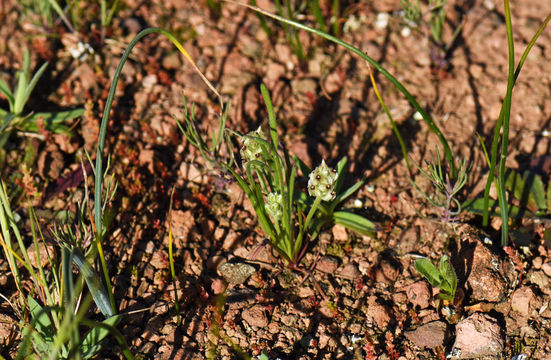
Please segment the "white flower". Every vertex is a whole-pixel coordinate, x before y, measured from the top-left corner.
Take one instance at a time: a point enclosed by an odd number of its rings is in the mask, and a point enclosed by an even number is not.
[[[321,164],[313,171],[309,175],[308,187],[308,191],[311,196],[316,197],[320,197],[324,201],[330,201],[334,199],[336,195],[334,189],[335,183],[337,176],[336,170],[332,169],[327,166],[323,160]]]
[[[87,58],[88,54],[94,54],[94,50],[93,49],[88,43],[84,43],[80,41],[76,44],[77,45],[70,48],[69,47],[69,52],[74,59],[78,59],[79,61],[83,61]]]
[[[262,156],[262,148],[260,142],[256,138],[266,139],[265,138],[260,126],[257,130],[249,133],[243,137],[243,144],[240,150],[240,154],[243,162],[243,167],[248,161],[255,160],[259,160]]]
[[[409,37],[411,34],[411,28],[407,26],[406,26],[402,28],[401,32],[401,36],[404,37]]]
[[[377,17],[374,25],[376,29],[380,30],[385,29],[388,25],[390,18],[390,14],[388,13],[382,12],[377,14]]]
[[[278,220],[282,217],[282,195],[278,193],[269,193],[267,196],[266,202],[265,204],[265,208],[268,213],[273,219],[277,221]]]

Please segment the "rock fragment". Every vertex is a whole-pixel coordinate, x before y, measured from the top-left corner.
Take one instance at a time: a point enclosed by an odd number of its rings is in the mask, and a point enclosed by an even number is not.
[[[406,292],[408,299],[414,306],[418,306],[420,309],[424,309],[428,307],[430,303],[431,297],[431,292],[429,286],[426,281],[419,281],[410,285],[406,288]]]
[[[391,310],[386,306],[380,303],[379,302],[377,296],[370,296],[367,301],[367,308],[366,315],[367,319],[376,325],[379,329],[383,329],[387,326],[391,319]]]
[[[339,260],[335,257],[327,255],[320,259],[316,266],[316,269],[322,272],[331,274],[335,272],[339,265]]]
[[[264,306],[260,305],[255,305],[250,308],[246,309],[242,312],[242,319],[246,322],[251,326],[262,328],[266,327],[268,324],[268,318]]]
[[[255,267],[245,263],[225,263],[218,268],[219,272],[229,284],[237,285],[242,284],[253,274],[256,272]]]
[[[434,348],[440,346],[444,346],[446,338],[447,332],[447,324],[443,321],[432,321],[417,328],[417,329],[410,331],[406,331],[404,334],[406,338],[410,341],[416,346],[420,348]]]
[[[466,359],[497,355],[503,350],[504,342],[502,330],[497,321],[490,316],[482,313],[476,313],[459,322],[456,327],[456,339],[452,351],[452,359]]]
[[[458,273],[459,280],[465,280],[466,286],[472,291],[471,300],[478,301],[498,302],[502,300],[506,297],[509,286],[513,281],[514,277],[513,265],[508,262],[501,259],[488,248],[483,243],[480,239],[472,235],[468,235],[464,239],[458,256],[454,262],[454,267]]]

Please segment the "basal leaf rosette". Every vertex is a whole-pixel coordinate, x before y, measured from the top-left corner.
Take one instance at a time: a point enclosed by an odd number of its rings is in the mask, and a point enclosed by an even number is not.
[[[262,157],[262,149],[260,141],[256,138],[265,139],[265,138],[260,126],[258,129],[249,133],[243,137],[242,142],[242,146],[240,150],[240,154],[242,159],[242,165],[245,166],[247,162],[254,160],[260,160]]]
[[[337,178],[337,174],[336,170],[329,168],[326,164],[324,160],[322,160],[322,163],[315,169],[311,172],[309,176],[308,187],[308,191],[311,196],[316,197],[320,197],[324,201],[331,201],[335,199],[336,194],[334,190],[335,184]]]

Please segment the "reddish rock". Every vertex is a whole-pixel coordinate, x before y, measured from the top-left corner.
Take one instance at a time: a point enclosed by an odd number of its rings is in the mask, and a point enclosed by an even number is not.
[[[360,274],[355,263],[347,263],[337,274],[341,277],[352,281],[358,278]]]
[[[386,258],[382,258],[379,263],[378,268],[375,275],[377,282],[382,282],[390,284],[390,283],[394,283],[397,279],[400,273],[400,264],[393,258],[390,257]]]
[[[391,311],[388,307],[384,305],[379,303],[376,296],[370,296],[367,301],[367,310],[366,314],[367,320],[375,324],[378,328],[383,329],[387,326],[390,321],[391,317]]]
[[[191,230],[195,224],[195,216],[191,210],[186,211],[178,210],[172,210],[167,220],[166,226],[168,229],[168,221],[171,220],[172,222],[172,234],[175,244],[180,246],[188,241],[189,234]],[[168,238],[166,238],[166,242],[168,242]]]
[[[423,325],[414,330],[410,331],[406,331],[404,334],[406,338],[410,341],[416,346],[420,348],[434,348],[440,346],[444,346],[447,333],[447,324],[443,321],[434,321]]]
[[[218,271],[224,278],[227,282],[234,285],[238,285],[244,283],[250,276],[256,272],[255,267],[245,263],[225,263],[219,267]]]
[[[541,268],[545,274],[546,275],[549,277],[551,277],[551,262],[547,262],[543,264]]]
[[[504,261],[486,247],[476,235],[468,234],[463,236],[463,240],[459,254],[453,261],[460,280],[465,280],[466,287],[471,290],[471,300],[478,301],[498,302],[504,299],[507,295],[509,284],[513,282],[514,276],[513,266],[508,261]]]
[[[456,327],[456,338],[452,353],[457,354],[456,358],[463,359],[475,358],[500,354],[504,346],[504,341],[501,328],[495,319],[488,315],[480,313],[476,313],[459,322]]]
[[[332,256],[324,256],[324,257],[320,259],[316,266],[316,269],[322,272],[331,274],[335,272],[339,265],[339,260],[336,258]]]
[[[535,297],[535,295],[531,288],[527,286],[523,286],[514,292],[511,297],[511,309],[516,312],[523,317],[528,317],[532,314]]]
[[[268,318],[264,306],[260,305],[255,305],[250,308],[246,309],[242,312],[242,316],[243,320],[247,322],[251,326],[262,328],[266,327],[268,324]]]
[[[227,286],[225,282],[221,279],[218,278],[213,281],[211,285],[211,289],[215,295],[218,295],[224,292]]]
[[[432,296],[431,291],[427,282],[425,281],[419,281],[410,285],[406,289],[406,293],[409,300],[414,306],[418,306],[420,309],[424,309],[428,307]]]
[[[332,233],[335,240],[339,242],[343,242],[347,240],[348,240],[348,234],[345,227],[342,225],[334,225],[332,229]]]

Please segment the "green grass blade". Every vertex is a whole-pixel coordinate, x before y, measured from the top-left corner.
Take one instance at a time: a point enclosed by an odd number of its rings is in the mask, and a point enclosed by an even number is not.
[[[483,226],[487,226],[489,218],[489,194],[492,183],[494,179],[494,174],[493,172],[495,168],[497,160],[497,151],[500,132],[504,114],[504,109],[502,106],[496,125],[493,136],[491,158],[489,166],[490,170],[486,185],[484,199],[486,211],[483,214]],[[543,31],[546,27],[551,19],[551,14],[549,14],[531,40],[522,55],[514,75],[514,83],[517,80],[521,70],[530,51]]]
[[[79,109],[49,113],[43,112],[33,114],[24,121],[19,128],[24,131],[37,132],[42,129],[38,125],[40,118],[44,128],[48,131],[56,133],[68,133],[69,127],[64,124],[67,122],[83,115],[85,109]]]
[[[31,80],[28,85],[26,84],[23,95],[21,99],[16,99],[16,104],[20,105],[19,106],[18,108],[19,112],[16,113],[18,113],[22,112],[23,108],[28,100],[31,94],[39,80],[42,75],[46,69],[48,65],[48,62],[45,62],[33,76]]]
[[[318,0],[307,0],[308,5],[321,31],[326,32],[327,32],[327,29],[323,15]]]
[[[111,333],[113,328],[119,323],[122,318],[121,315],[116,315],[104,320],[101,324],[109,326],[104,326],[98,325],[98,322],[86,321],[87,320],[82,321],[88,325],[91,325],[92,329],[86,334],[81,343],[82,358],[87,359],[95,355],[101,349],[102,345],[101,343],[106,336]]]
[[[102,283],[100,277],[88,262],[80,250],[75,248],[73,251],[73,263],[78,267],[86,282],[94,300],[94,301],[104,316],[109,317],[113,316],[115,313],[112,307],[109,295]]]
[[[34,346],[44,347],[41,351],[45,354],[49,353],[50,347],[49,345],[52,344],[55,333],[52,322],[51,321],[46,310],[41,306],[39,305],[37,301],[32,298],[32,296],[28,295],[27,300],[31,314],[31,316],[34,322],[34,329],[36,332],[33,337],[34,342],[35,340]]]
[[[50,4],[51,7],[55,10],[58,15],[62,20],[70,31],[70,32],[74,33],[76,31],[75,30],[70,22],[65,15],[65,14],[56,0],[47,0]]]
[[[177,277],[175,273],[174,261],[173,252],[173,240],[172,221],[172,217],[169,214],[169,228],[168,238],[169,242],[168,244],[169,256],[169,263],[171,275],[172,280],[174,288],[174,303],[177,314],[177,324],[181,326],[181,321],[179,304],[179,300],[177,288]],[[169,206],[169,213],[170,214],[172,210],[173,198],[175,187],[174,187],[171,193],[170,201]]]
[[[391,124],[393,130],[399,142],[402,154],[407,166],[411,178],[412,175],[412,170],[407,151],[403,138],[402,138],[397,125],[392,116],[385,102],[378,89],[373,73],[370,68],[369,74],[373,89]]]
[[[333,35],[338,36],[336,37],[340,36],[340,31],[339,18],[340,8],[339,10],[340,5],[340,1],[338,0],[333,0],[332,9],[332,16],[331,21],[333,29]]]
[[[335,224],[341,225],[347,228],[360,234],[368,236],[373,237],[378,229],[377,225],[366,218],[360,215],[351,212],[345,211],[337,211],[333,213],[333,214]]]
[[[10,111],[14,112],[13,111],[14,101],[14,97],[12,92],[9,88],[9,87],[4,81],[0,79],[0,92],[2,92],[7,99],[9,106]]]
[[[365,180],[363,179],[353,185],[344,192],[340,194],[335,198],[334,203],[336,205],[340,203],[345,200],[355,192],[363,185]]]
[[[261,84],[261,93],[265,102],[268,113],[269,123],[270,137],[273,145],[275,149],[277,149],[279,142],[277,130],[277,124],[273,107],[270,96],[266,87],[264,84]]]
[[[501,242],[502,246],[506,246],[508,242],[508,223],[509,219],[508,212],[508,206],[504,179],[505,177],[505,169],[509,138],[509,126],[511,105],[512,91],[515,82],[514,77],[515,66],[514,55],[514,46],[512,28],[510,9],[508,0],[504,0],[508,44],[509,60],[509,68],[507,90],[503,105],[503,123],[501,140],[502,146],[501,145],[500,161],[498,171],[498,196],[500,204],[502,221]]]
[[[14,108],[12,112],[17,115],[21,113],[25,104],[23,100],[26,88],[27,88],[30,68],[30,64],[29,53],[27,49],[24,54],[23,65],[23,69],[17,72],[17,84],[14,93]]]

